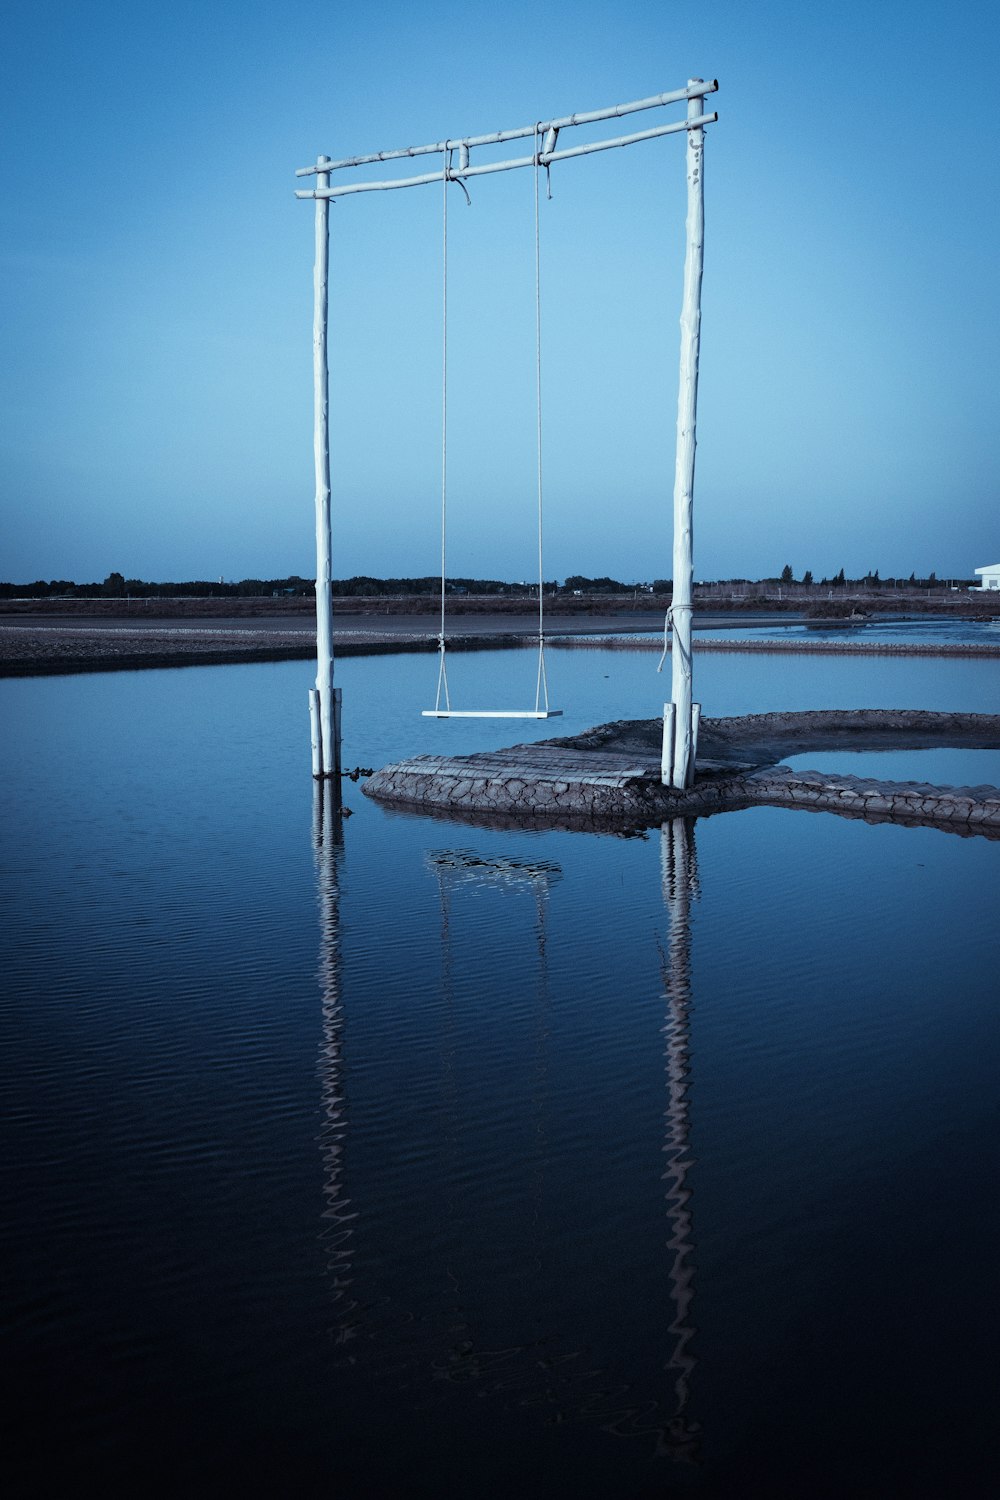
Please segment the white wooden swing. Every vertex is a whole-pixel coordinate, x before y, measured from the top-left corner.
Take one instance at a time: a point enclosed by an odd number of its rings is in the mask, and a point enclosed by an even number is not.
[[[695,763],[699,707],[692,699],[691,643],[693,578],[692,557],[693,497],[703,243],[703,128],[719,117],[705,108],[705,96],[717,91],[717,81],[691,78],[685,88],[602,109],[499,132],[337,160],[321,155],[313,166],[297,169],[297,177],[315,177],[315,187],[295,191],[298,198],[315,200],[314,325],[314,455],[316,478],[316,541],[317,676],[310,698],[313,776],[340,776],[340,690],[334,686],[331,564],[327,333],[329,244],[328,217],[329,200],[358,193],[392,190],[442,181],[444,192],[444,335],[442,422],[442,578],[438,689],[435,709],[423,711],[425,716],[546,719],[560,712],[549,708],[544,658],[544,586],[542,568],[542,504],[539,250],[538,243],[538,172],[554,162],[684,132],[687,142],[687,213],[675,469],[673,599],[668,621],[673,632],[671,703],[664,705],[662,781],[679,789],[691,784]],[[534,168],[536,251],[536,400],[538,433],[539,660],[534,710],[452,710],[446,676],[445,601],[445,535],[447,486],[447,188],[450,180],[464,185],[467,178],[529,166]],[[613,138],[557,149],[559,131],[682,102],[687,105],[685,120]],[[428,155],[441,157],[441,169],[406,177],[330,186],[330,173],[359,166]],[[470,165],[470,149],[533,137],[533,155]],[[460,154],[457,169],[452,164],[455,149]]]
[[[540,159],[539,124],[536,123],[533,155],[534,239],[535,359],[537,563],[538,569],[538,660],[534,709],[452,709],[446,663],[447,465],[448,449],[447,403],[448,385],[448,186],[451,179],[452,149],[446,144],[443,154],[442,261],[442,390],[441,413],[441,550],[440,617],[438,640],[439,664],[435,708],[421,711],[424,718],[485,718],[542,720],[563,715],[562,711],[549,706],[544,650],[543,496],[542,441],[541,332],[539,185]]]

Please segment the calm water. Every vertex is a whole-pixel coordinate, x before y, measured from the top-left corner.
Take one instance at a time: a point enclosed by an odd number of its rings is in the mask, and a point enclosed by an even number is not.
[[[990,620],[945,619],[928,616],[906,620],[891,615],[871,618],[862,623],[824,625],[820,622],[805,623],[782,628],[769,624],[744,630],[725,628],[718,632],[718,637],[736,639],[769,638],[851,642],[862,644],[866,642],[902,644],[923,642],[943,645],[981,642],[996,645],[1000,644],[1000,616]]]
[[[997,1310],[998,842],[767,808],[675,825],[641,838],[478,829],[388,812],[348,787],[344,825],[313,807],[305,710],[306,662],[2,682],[4,897],[5,1258],[13,1455],[32,1466],[21,1493],[53,1494],[55,1468],[145,1492],[379,1495],[828,1496],[990,1494]],[[710,714],[841,705],[995,710],[1000,669],[992,662],[725,658],[698,659],[698,693]],[[342,663],[347,764],[375,765],[421,749],[469,749],[529,737],[522,725],[421,721],[435,687],[432,659],[386,657]],[[549,732],[658,711],[666,685],[646,654],[553,652],[551,697],[568,712]],[[455,706],[528,703],[534,691],[529,652],[458,656],[450,673]]]
[[[894,781],[914,781],[942,786],[968,786],[989,785],[1000,788],[1000,750],[948,748],[935,747],[930,749],[901,751],[809,752],[783,758],[782,763],[798,769],[812,769]]]

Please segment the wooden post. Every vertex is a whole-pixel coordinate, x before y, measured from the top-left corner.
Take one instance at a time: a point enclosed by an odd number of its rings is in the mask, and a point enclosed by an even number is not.
[[[319,778],[323,775],[322,760],[322,738],[320,722],[320,705],[319,694],[316,689],[311,689],[309,693],[310,728],[311,744],[312,772],[313,778]]]
[[[331,572],[330,462],[329,457],[327,323],[328,315],[329,199],[317,198],[315,212],[314,314],[313,336],[315,505],[316,517],[316,590],[317,652],[316,692],[318,696],[320,731],[320,770],[313,775],[340,776],[339,715],[335,714],[333,681],[334,677]],[[317,175],[317,185],[329,188],[329,173],[321,170]],[[329,159],[323,155],[316,160],[320,169]]]
[[[693,702],[692,707],[692,721],[691,754],[690,760],[688,786],[693,785],[697,758],[698,743],[701,713],[701,706],[700,702]]]
[[[693,495],[696,441],[696,421],[700,326],[700,300],[703,265],[704,208],[703,203],[703,127],[689,127],[687,133],[687,237],[682,304],[675,481],[674,494],[672,699],[676,712],[672,783],[677,789],[689,786],[693,768],[692,743],[692,662],[691,651],[693,576]],[[688,121],[701,118],[702,98],[694,96],[688,99]],[[688,87],[702,80],[691,79]]]
[[[661,757],[661,785],[672,785],[672,775],[674,751],[676,711],[673,703],[665,703],[663,707],[663,727]]]

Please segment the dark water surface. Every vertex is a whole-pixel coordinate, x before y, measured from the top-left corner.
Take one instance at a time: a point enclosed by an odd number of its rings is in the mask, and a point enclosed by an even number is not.
[[[668,826],[643,838],[480,829],[388,812],[348,788],[349,820],[313,805],[305,714],[306,662],[2,682],[4,897],[2,1041],[6,1134],[3,1162],[9,1457],[24,1464],[18,1494],[64,1494],[66,1479],[156,1494],[436,1495],[632,1497],[992,1494],[998,1312],[998,842],[765,808]],[[696,662],[706,713],[846,705],[994,710],[998,669],[993,662],[731,658]],[[545,735],[517,725],[421,721],[435,684],[427,660],[385,657],[344,662],[346,763],[372,765],[422,749],[467,749]],[[549,731],[657,712],[665,688],[645,655],[577,651],[552,661],[553,697],[569,710]],[[451,694],[478,708],[532,697],[533,665],[517,651],[457,659]]]

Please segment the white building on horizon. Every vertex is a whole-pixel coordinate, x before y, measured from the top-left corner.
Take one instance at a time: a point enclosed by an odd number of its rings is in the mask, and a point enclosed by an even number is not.
[[[985,590],[1000,590],[1000,563],[990,566],[978,568],[974,570],[976,574],[981,576],[980,589]]]

